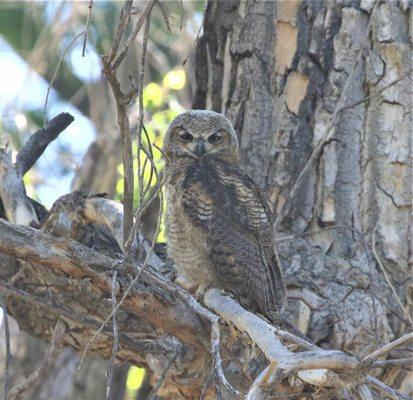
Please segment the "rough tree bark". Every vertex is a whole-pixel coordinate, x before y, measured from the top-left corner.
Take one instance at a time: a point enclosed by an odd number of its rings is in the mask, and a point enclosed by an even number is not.
[[[193,107],[210,109],[227,114],[239,135],[243,159],[250,174],[267,194],[276,215],[288,211],[277,231],[279,253],[287,276],[291,299],[291,309],[295,309],[295,323],[320,345],[356,352],[364,352],[412,327],[406,312],[411,313],[412,295],[411,262],[412,136],[412,78],[411,4],[406,1],[264,1],[235,0],[222,2],[208,1],[204,24],[205,32],[198,44],[195,60],[196,82]],[[297,179],[329,126],[352,69],[354,70],[342,107],[329,138],[301,181],[292,199],[291,192]],[[371,250],[374,238],[375,248],[406,311],[402,309],[386,281]],[[410,391],[406,370],[386,372],[387,379]],[[354,63],[366,35],[364,50],[359,60]]]
[[[208,2],[203,35],[196,48],[194,107],[223,111],[232,121],[238,133],[247,170],[268,195],[276,215],[286,215],[277,226],[277,246],[286,274],[290,291],[289,312],[294,324],[328,352],[276,329],[257,316],[246,312],[232,299],[213,289],[203,298],[210,311],[170,281],[171,266],[162,262],[142,240],[132,261],[121,254],[122,216],[116,204],[101,197],[87,196],[78,192],[60,198],[48,215],[41,218],[23,190],[19,164],[15,165],[0,152],[0,192],[9,221],[0,220],[0,292],[7,297],[7,309],[22,329],[48,342],[59,319],[66,327],[63,344],[79,351],[111,358],[114,334],[110,321],[91,344],[90,338],[112,311],[112,273],[117,272],[117,302],[132,282],[136,282],[116,314],[120,346],[116,361],[136,363],[154,371],[154,385],[158,376],[165,378],[159,393],[169,399],[211,397],[235,398],[239,395],[226,381],[251,399],[268,399],[270,395],[305,391],[315,398],[378,399],[382,389],[393,399],[405,398],[368,375],[377,371],[385,382],[408,393],[407,367],[378,368],[374,358],[388,354],[386,349],[361,360],[375,349],[411,330],[410,306],[411,284],[408,273],[410,229],[410,151],[411,103],[409,78],[384,88],[411,72],[410,11],[403,2],[374,3],[368,2],[232,1]],[[404,359],[411,353],[391,345],[391,358]],[[311,156],[332,125],[332,131],[316,158]],[[339,114],[336,109],[343,91],[346,95]],[[361,57],[357,56],[364,37],[368,37]],[[295,190],[295,182],[303,171],[308,171]],[[400,342],[406,344],[413,339],[411,334]],[[310,158],[315,160],[308,168],[304,167]],[[222,318],[219,333],[217,315]],[[393,293],[387,281],[396,287]]]

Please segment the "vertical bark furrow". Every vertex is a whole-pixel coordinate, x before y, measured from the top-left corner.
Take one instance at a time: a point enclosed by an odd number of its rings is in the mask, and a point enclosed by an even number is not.
[[[406,319],[376,264],[371,247],[372,234],[377,223],[376,248],[403,302],[407,301],[411,281],[407,277],[411,243],[411,171],[412,83],[407,74],[412,68],[412,47],[410,33],[411,6],[407,2],[341,1],[312,1],[308,0],[264,1],[241,0],[233,10],[231,23],[227,21],[226,44],[229,50],[224,59],[223,71],[228,71],[228,90],[222,91],[223,112],[231,119],[239,136],[243,160],[247,170],[269,197],[273,210],[277,213],[288,200],[293,204],[281,228],[296,235],[325,228],[329,230],[277,244],[290,289],[305,289],[318,300],[318,305],[310,307],[305,299],[291,301],[288,308],[295,324],[324,346],[339,347],[351,351],[363,351],[399,334],[406,329]],[[319,158],[309,170],[293,200],[288,196],[298,176],[329,125],[365,35],[371,17],[371,26],[362,58],[356,67],[343,109],[334,125],[332,139],[326,143]],[[399,369],[387,377],[401,387],[406,386],[406,373]],[[219,24],[211,19],[208,30],[219,31]],[[209,67],[209,73],[218,73]]]

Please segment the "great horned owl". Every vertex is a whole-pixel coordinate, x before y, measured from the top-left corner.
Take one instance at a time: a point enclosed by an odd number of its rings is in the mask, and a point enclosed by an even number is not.
[[[197,290],[200,294],[208,287],[217,287],[233,293],[240,303],[247,309],[260,312],[274,322],[279,321],[279,313],[283,307],[285,295],[282,273],[275,256],[271,221],[267,203],[257,187],[241,168],[237,136],[229,120],[221,114],[200,110],[183,112],[170,123],[164,142],[164,151],[168,159],[166,169],[166,194],[167,202],[166,225],[168,254],[175,264],[178,274],[178,283],[190,290]]]

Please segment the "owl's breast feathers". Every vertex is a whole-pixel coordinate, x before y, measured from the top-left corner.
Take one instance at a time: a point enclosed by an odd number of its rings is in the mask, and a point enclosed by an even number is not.
[[[283,307],[286,293],[281,270],[275,257],[272,227],[267,203],[252,180],[244,173],[238,165],[231,164],[216,157],[206,156],[189,164],[180,183],[181,187],[183,211],[202,233],[209,258],[216,269],[225,289],[235,294],[242,305],[253,311],[259,311],[274,322],[279,321],[279,314]]]

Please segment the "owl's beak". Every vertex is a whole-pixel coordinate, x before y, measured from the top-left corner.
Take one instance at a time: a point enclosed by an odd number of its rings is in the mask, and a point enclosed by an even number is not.
[[[198,138],[196,142],[195,153],[198,157],[202,157],[206,152],[205,143],[203,139],[202,138]]]

